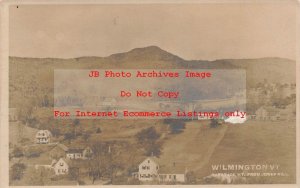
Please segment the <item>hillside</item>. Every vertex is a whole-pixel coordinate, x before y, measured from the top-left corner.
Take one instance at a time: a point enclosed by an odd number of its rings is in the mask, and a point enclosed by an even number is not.
[[[54,73],[54,69],[141,69],[241,69],[246,71],[247,84],[246,87],[247,89],[254,86],[258,83],[262,83],[265,79],[270,83],[295,83],[296,76],[295,71],[296,62],[287,59],[277,58],[245,59],[207,61],[197,60],[188,61],[159,48],[155,46],[141,48],[137,48],[127,52],[114,54],[107,57],[83,57],[68,59],[46,58],[32,58],[10,57],[9,61],[10,65],[9,72],[10,88],[10,103],[11,107],[18,106],[29,100],[28,98],[34,97],[33,100],[40,99],[45,95],[49,95],[52,100]],[[219,86],[224,86],[224,80],[220,80]]]

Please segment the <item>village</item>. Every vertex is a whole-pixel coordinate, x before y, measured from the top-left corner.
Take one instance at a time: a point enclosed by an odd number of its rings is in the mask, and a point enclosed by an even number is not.
[[[120,166],[116,168],[116,175],[111,174],[115,165],[121,165],[118,160],[119,155],[114,142],[111,145],[106,143],[99,143],[99,145],[87,144],[69,144],[63,140],[58,139],[54,134],[58,134],[45,129],[35,132],[34,139],[25,141],[29,144],[22,146],[11,148],[11,160],[16,160],[14,165],[10,166],[13,168],[12,175],[15,180],[22,179],[23,168],[32,169],[33,173],[41,177],[43,183],[51,181],[59,181],[59,182],[67,180],[77,184],[81,184],[84,182],[90,184],[112,184],[112,178],[118,176],[127,171],[128,170]],[[160,184],[169,184],[184,183],[187,169],[180,166],[175,166],[176,163],[170,164],[171,168],[165,168],[165,165],[160,166],[158,157],[157,159],[153,152],[149,155],[144,157],[144,159],[140,160],[135,169],[137,170],[125,175],[127,177],[125,181],[128,183],[140,184],[152,182],[156,182]],[[16,109],[10,109],[10,114],[9,119],[11,124],[17,124],[20,128],[20,123]],[[28,167],[22,167],[22,160],[28,160],[26,166]],[[105,172],[99,172],[100,168]],[[101,165],[102,167],[95,167],[97,165]],[[105,167],[104,160],[107,163]],[[68,144],[61,143],[61,141],[66,143]]]

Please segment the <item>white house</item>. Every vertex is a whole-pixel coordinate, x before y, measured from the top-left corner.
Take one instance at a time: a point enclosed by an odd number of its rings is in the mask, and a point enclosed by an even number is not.
[[[159,182],[177,182],[182,183],[186,181],[185,176],[185,175],[187,172],[186,168],[185,166],[181,164],[176,164],[174,161],[173,164],[168,166],[161,166],[159,172]]]
[[[69,159],[90,159],[92,157],[93,153],[92,149],[89,147],[87,147],[83,149],[79,148],[72,148],[67,150],[69,151],[66,151],[66,157]]]
[[[59,160],[58,161],[54,160],[52,160],[51,164],[36,164],[35,167],[36,170],[40,168],[43,168],[47,170],[53,170],[55,174],[55,175],[59,176],[60,175],[64,175],[69,174],[70,170],[70,169],[74,168],[78,169],[78,173],[88,173],[89,171],[89,161],[83,160],[72,160],[65,158],[59,158]]]
[[[86,147],[82,152],[83,156],[83,159],[88,159],[92,158],[93,154],[93,152],[91,148],[90,147]]]
[[[267,107],[264,106],[260,107],[260,108],[256,110],[255,114],[256,120],[273,121],[279,120],[280,118],[280,110],[274,107],[268,106]]]
[[[52,135],[50,131],[46,130],[39,130],[36,134],[35,139],[37,144],[46,144],[50,143],[50,139]]]
[[[143,162],[139,164],[139,170],[137,173],[133,173],[134,177],[139,179],[140,181],[145,182],[151,181],[168,182],[185,182],[185,170],[180,169],[180,166],[176,166],[174,162],[173,166],[168,168],[164,167],[160,168],[158,161],[158,158],[154,157],[147,157]]]
[[[16,108],[9,108],[9,120],[10,122],[14,122],[18,120],[18,112]]]
[[[102,100],[102,105],[107,106],[115,106],[117,102],[118,101],[114,98],[110,97],[105,97],[103,101]]]
[[[185,182],[185,174],[179,174],[181,173],[175,174],[177,173],[171,173],[173,174],[167,173],[169,174],[159,174],[159,181],[162,182]]]
[[[55,164],[54,162],[53,168],[56,175],[63,175],[68,174],[69,170],[69,166],[66,161],[62,158],[60,158]]]
[[[200,116],[198,113],[198,120],[207,120],[212,119],[208,116]]]
[[[139,166],[138,179],[141,181],[152,181],[158,178],[158,174],[159,167],[157,159],[154,157],[149,157],[143,161]]]

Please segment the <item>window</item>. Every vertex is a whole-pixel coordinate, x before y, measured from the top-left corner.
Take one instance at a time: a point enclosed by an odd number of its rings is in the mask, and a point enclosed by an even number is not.
[[[150,163],[150,160],[148,160],[148,163]]]
[[[169,177],[170,180],[172,178],[170,174]]]
[[[176,180],[176,175],[174,175],[174,180]]]
[[[158,166],[156,166],[157,171],[158,170]]]
[[[147,166],[148,171],[150,168],[150,166]]]

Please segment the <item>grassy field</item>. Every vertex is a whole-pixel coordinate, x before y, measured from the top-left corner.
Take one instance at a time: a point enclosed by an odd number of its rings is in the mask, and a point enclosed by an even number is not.
[[[215,148],[219,143],[223,136],[227,128],[226,126],[221,127],[217,129],[213,129],[209,128],[209,121],[191,121],[193,122],[188,122],[184,131],[184,132],[177,135],[173,135],[168,138],[165,143],[163,147],[162,155],[160,157],[160,161],[164,164],[172,163],[174,162],[179,165],[185,166],[189,170],[195,170],[200,168],[203,164],[207,163]]]
[[[212,173],[211,165],[224,164],[276,164],[280,165],[280,172],[289,173],[288,177],[272,177],[248,178],[249,183],[295,183],[295,174],[296,156],[295,151],[296,145],[295,141],[296,139],[295,122],[267,122],[249,121],[244,124],[232,125],[234,124],[224,124],[218,128],[208,128],[208,122],[200,121],[194,121],[188,123],[184,132],[168,139],[164,145],[163,153],[160,158],[163,165],[172,162],[185,166],[189,170],[194,171],[200,183],[202,178]]]
[[[211,165],[224,164],[276,164],[280,165],[280,169],[278,172],[288,173],[290,175],[286,177],[270,177],[248,178],[248,183],[295,183],[296,161],[296,155],[295,151],[296,145],[296,139],[295,122],[267,122],[249,121],[241,125],[224,125],[228,127],[221,141],[215,149],[208,162],[204,166],[196,171],[199,177],[207,176],[212,173]],[[199,144],[198,150],[201,154],[201,147]]]

